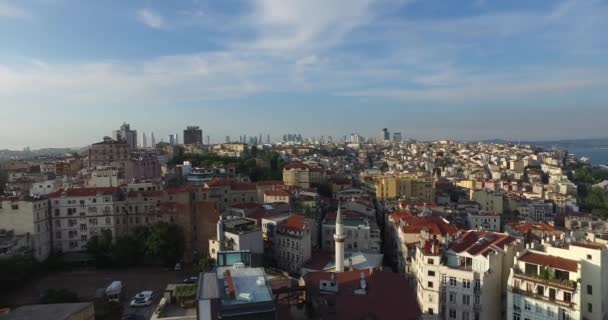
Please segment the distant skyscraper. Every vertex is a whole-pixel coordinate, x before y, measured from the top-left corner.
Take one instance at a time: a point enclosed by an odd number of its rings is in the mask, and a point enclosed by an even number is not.
[[[184,130],[183,135],[183,144],[187,145],[192,144],[203,144],[203,133],[199,126],[188,126],[186,130]]]
[[[130,129],[130,125],[125,122],[121,126],[119,130],[115,130],[113,133],[113,139],[117,141],[122,141],[127,143],[132,150],[136,149],[137,147],[137,132],[136,130],[132,130]]]
[[[383,141],[389,141],[390,139],[390,133],[388,129],[387,128],[383,128],[381,132],[380,140]]]
[[[397,142],[403,141],[402,140],[402,136],[401,132],[394,132],[393,135],[393,140]]]
[[[150,138],[151,143],[150,148],[155,148],[156,146],[156,141],[155,136],[153,132],[151,132],[151,138],[150,136],[151,140]]]
[[[208,134],[206,137],[206,141],[207,145],[210,145],[210,137]]]
[[[143,132],[142,135],[142,140],[141,147],[144,149],[146,149],[148,146],[147,136],[145,132]]]
[[[169,143],[172,145],[177,145],[178,143],[178,138],[176,133],[172,134],[170,134],[169,137]]]
[[[225,142],[228,143],[232,142],[231,141],[230,136],[226,136],[225,138]]]
[[[270,134],[267,134],[267,144],[271,144],[271,141]]]

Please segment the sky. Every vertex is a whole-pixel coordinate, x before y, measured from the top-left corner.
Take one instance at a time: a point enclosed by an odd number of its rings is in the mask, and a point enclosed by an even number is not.
[[[78,147],[98,141],[125,121],[140,132],[154,132],[158,140],[189,125],[199,125],[213,141],[223,141],[227,136],[271,134],[274,139],[289,131],[309,136],[341,136],[356,132],[366,136],[377,136],[383,126],[411,138],[472,140],[498,138],[523,140],[608,137],[608,58],[608,0],[509,0],[417,0],[115,0],[93,1],[67,0],[0,0],[0,148]]]

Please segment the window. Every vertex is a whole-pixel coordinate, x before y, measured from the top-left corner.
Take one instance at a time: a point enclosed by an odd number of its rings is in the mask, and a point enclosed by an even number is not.
[[[587,255],[587,260],[592,260],[592,255]]]
[[[551,300],[555,300],[556,298],[556,289],[550,288],[549,291],[549,297]]]
[[[428,314],[432,316],[433,314],[434,316],[434,309],[433,308],[429,308],[428,310]]]
[[[453,293],[449,293],[449,302],[455,302],[456,299],[456,295]]]
[[[470,305],[470,296],[468,295],[463,295],[462,300],[463,305],[468,305],[466,306]]]
[[[54,212],[55,212],[55,216],[59,216],[60,214],[60,209],[55,209]]]
[[[462,314],[462,320],[467,320],[471,319],[469,317],[469,312],[464,311]]]
[[[475,297],[475,305],[480,305],[480,297],[481,296],[477,295]]]
[[[471,285],[471,284],[470,280],[463,280],[463,288],[468,289],[470,289]]]
[[[56,239],[61,239],[62,237],[62,233],[61,231],[57,231],[55,234]]]
[[[427,283],[427,287],[429,288],[433,288],[433,283],[434,282],[430,281]]]
[[[457,284],[456,278],[454,277],[450,277],[450,286],[456,286]]]
[[[516,313],[514,313],[513,316],[513,320],[520,320],[520,315]]]
[[[524,302],[524,307],[526,311],[530,311],[531,310],[531,306],[529,302],[525,301]]]
[[[537,294],[541,296],[544,296],[544,289],[546,289],[542,286],[538,285],[537,288]]]
[[[590,303],[587,304],[587,309],[589,313],[593,313],[593,305]]]
[[[19,209],[19,205],[17,204],[12,204],[11,206],[12,210],[18,210]]]
[[[431,258],[430,257],[427,261],[427,264],[433,265],[434,264],[434,260]]]
[[[435,276],[435,272],[433,271],[428,271],[428,276],[433,277]]]
[[[571,293],[567,292],[564,292],[564,302],[570,303],[571,301],[572,296]]]
[[[593,294],[592,285],[587,285],[587,293],[588,295],[592,295]]]
[[[452,319],[456,319],[456,310],[450,309],[449,312],[449,318]]]

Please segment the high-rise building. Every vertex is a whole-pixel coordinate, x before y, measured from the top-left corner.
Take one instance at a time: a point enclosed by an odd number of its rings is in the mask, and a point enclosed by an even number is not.
[[[382,141],[389,141],[390,139],[390,133],[388,129],[387,128],[383,128],[381,132],[380,139]]]
[[[125,122],[121,125],[119,130],[115,130],[113,133],[113,139],[116,141],[126,142],[129,146],[131,150],[133,150],[137,148],[137,131],[135,130],[131,130],[130,128],[130,124],[129,124]]]
[[[156,146],[156,140],[153,132],[151,132],[150,140],[151,144],[150,143],[150,148],[155,148]]]
[[[203,132],[200,128],[199,126],[189,126],[184,130],[183,135],[183,144],[187,145],[192,144],[203,144]]]
[[[145,149],[148,147],[148,141],[147,136],[145,132],[143,132],[142,135],[142,141],[141,146],[144,150]]]
[[[270,137],[270,134],[267,134],[267,144],[270,144],[271,143],[270,139],[271,141]]]
[[[226,136],[225,138],[225,142],[228,143],[232,142],[231,141],[231,140],[230,136]]]
[[[403,141],[402,140],[402,136],[401,132],[394,132],[393,135],[393,140],[397,142]]]
[[[178,143],[178,137],[176,133],[174,133],[169,135],[169,143],[172,145],[177,145]]]

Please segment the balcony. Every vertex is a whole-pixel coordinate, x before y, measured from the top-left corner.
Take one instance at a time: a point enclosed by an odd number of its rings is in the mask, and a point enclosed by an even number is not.
[[[537,294],[531,291],[522,290],[514,288],[513,287],[512,292],[515,294],[524,295],[528,297],[546,302],[570,309],[574,309],[576,304],[572,302],[568,302],[551,298],[546,296]]]
[[[576,291],[577,287],[577,282],[572,280],[550,279],[541,278],[539,275],[535,275],[527,274],[518,269],[514,269],[514,273],[515,277],[524,280],[533,282],[547,286],[561,289],[571,291]]]

